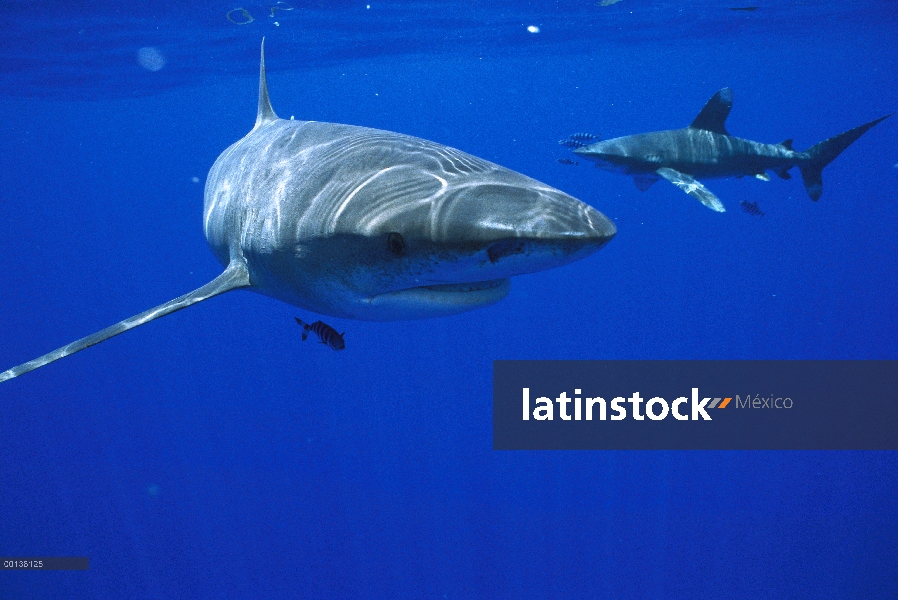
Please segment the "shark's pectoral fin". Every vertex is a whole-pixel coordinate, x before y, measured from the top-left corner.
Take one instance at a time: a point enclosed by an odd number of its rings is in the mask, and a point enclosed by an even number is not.
[[[755,178],[760,179],[758,180],[769,182],[770,180],[770,176],[765,173],[757,173],[759,174],[755,174]]]
[[[638,190],[643,191],[643,192],[649,189],[654,183],[658,181],[659,177],[652,175],[635,175],[634,178],[634,183]]]
[[[707,207],[718,212],[725,212],[725,208],[719,199],[709,190],[702,184],[696,180],[691,176],[667,167],[657,169],[656,173],[678,187],[689,195],[698,200]]]
[[[98,332],[78,340],[45,355],[0,373],[0,382],[13,378],[96,344],[138,326],[230,290],[246,287],[250,285],[249,274],[245,265],[239,261],[233,261],[223,273],[207,284],[194,291],[117,323]]]

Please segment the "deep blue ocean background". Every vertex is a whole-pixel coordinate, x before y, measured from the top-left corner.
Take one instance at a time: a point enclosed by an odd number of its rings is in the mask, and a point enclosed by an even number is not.
[[[236,4],[134,2],[42,3],[5,0],[0,6],[0,271],[0,371],[203,285],[222,270],[205,244],[201,226],[204,175],[220,152],[250,129],[256,115],[259,42],[265,35],[271,97],[279,116],[384,128],[448,144],[544,181],[589,203],[614,220],[619,234],[600,253],[566,267],[514,279],[510,296],[498,305],[445,319],[374,324],[324,318],[347,336],[345,353],[301,340],[293,316],[318,317],[251,292],[233,291],[0,385],[0,555],[90,556],[89,572],[0,572],[0,598],[898,598],[898,455],[894,452],[500,452],[491,450],[492,361],[496,359],[898,359],[898,116],[874,127],[825,170],[823,198],[810,202],[800,181],[709,180],[728,212],[715,214],[664,181],[641,193],[629,178],[556,161],[569,155],[556,141],[581,130],[609,137],[688,125],[714,91],[729,85],[736,97],[727,128],[736,136],[773,143],[794,137],[797,150],[898,109],[898,2],[762,3],[756,11],[731,11],[737,3],[624,1],[608,6],[584,2],[296,2],[270,16],[271,2],[242,6],[256,20],[240,26],[225,18]],[[739,201],[755,201],[767,215],[758,219],[739,210]],[[155,72],[138,64],[141,47],[157,60]]]

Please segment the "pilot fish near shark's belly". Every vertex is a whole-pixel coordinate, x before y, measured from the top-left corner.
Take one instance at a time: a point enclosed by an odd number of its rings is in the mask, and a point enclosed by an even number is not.
[[[303,342],[307,339],[310,332],[314,333],[319,339],[322,344],[324,344],[337,351],[345,349],[344,333],[339,333],[330,326],[320,320],[310,324],[303,321],[299,318],[295,317],[296,322],[303,330],[301,335]]]

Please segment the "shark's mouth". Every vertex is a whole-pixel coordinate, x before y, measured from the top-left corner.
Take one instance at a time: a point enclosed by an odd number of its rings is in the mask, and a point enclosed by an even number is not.
[[[506,278],[504,279],[498,279],[476,282],[470,282],[446,284],[423,286],[420,288],[410,288],[413,289],[423,289],[436,292],[464,293],[469,292],[477,292],[491,289],[498,288],[510,281]]]
[[[408,288],[377,295],[371,298],[369,306],[381,310],[380,320],[427,318],[452,314],[492,304],[501,300],[507,296],[510,290],[510,278],[482,281],[430,285]]]

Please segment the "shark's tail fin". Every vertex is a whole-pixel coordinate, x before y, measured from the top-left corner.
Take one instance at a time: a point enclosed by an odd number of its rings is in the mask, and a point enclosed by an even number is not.
[[[242,262],[233,261],[223,273],[207,284],[194,291],[127,319],[91,335],[78,340],[45,355],[0,373],[0,382],[8,380],[84,349],[133,328],[224,292],[250,286],[249,275],[246,267]]]
[[[810,162],[799,165],[806,189],[809,197],[816,202],[822,194],[822,170],[849,146],[868,130],[890,116],[890,114],[818,143],[805,152],[811,157]]]

